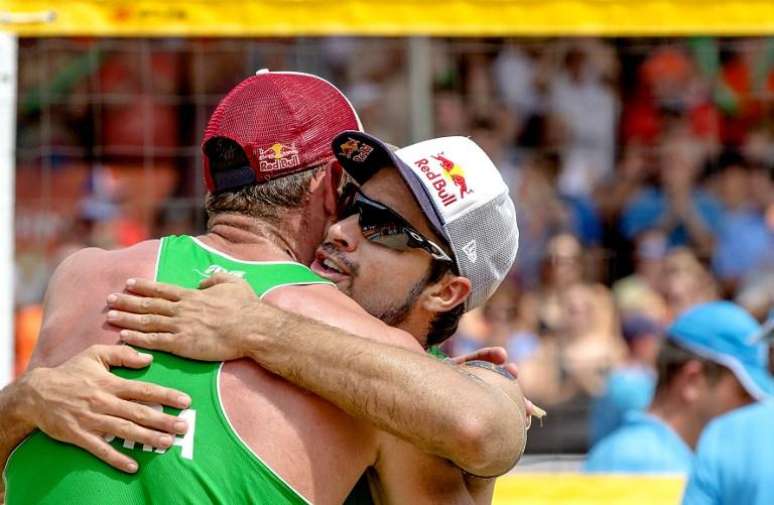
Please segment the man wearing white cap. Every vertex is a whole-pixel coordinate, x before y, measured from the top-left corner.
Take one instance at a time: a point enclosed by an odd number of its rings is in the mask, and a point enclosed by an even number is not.
[[[133,477],[112,470],[81,452],[35,433],[17,448],[6,467],[9,503],[103,503],[107,501],[139,502],[151,495],[156,502],[172,502],[333,503],[340,502],[366,467],[376,463],[387,443],[380,427],[480,475],[491,476],[510,467],[523,449],[524,405],[505,391],[516,384],[486,370],[472,369],[466,373],[425,357],[415,335],[386,326],[330,285],[363,280],[358,274],[382,277],[381,289],[364,292],[362,303],[369,312],[413,332],[433,333],[417,321],[456,308],[474,291],[478,303],[495,288],[515,257],[516,233],[512,202],[504,195],[498,236],[505,245],[492,262],[468,246],[470,261],[497,267],[495,275],[472,281],[456,274],[451,250],[446,251],[400,178],[386,181],[375,175],[373,183],[388,193],[390,210],[377,202],[354,199],[347,207],[360,217],[347,220],[352,231],[363,234],[357,247],[337,256],[316,249],[336,208],[337,171],[330,164],[330,131],[337,121],[359,126],[340,93],[311,75],[278,74],[257,76],[240,84],[222,101],[209,123],[203,146],[207,162],[209,232],[201,237],[166,237],[117,252],[89,251],[70,261],[55,279],[57,310],[47,321],[39,355],[55,365],[89,343],[116,341],[116,331],[102,325],[102,304],[96,299],[121,288],[118,276],[154,276],[158,280],[194,288],[209,271],[236,271],[269,302],[365,336],[361,338],[289,314],[268,318],[283,323],[283,334],[303,321],[319,335],[337,335],[327,340],[332,366],[324,368],[314,361],[320,386],[299,381],[331,404],[276,377],[288,353],[278,353],[271,365],[251,353],[261,349],[234,345],[226,358],[250,357],[264,368],[247,359],[212,364],[186,360],[164,353],[154,353],[153,365],[139,372],[115,370],[122,378],[138,378],[186,391],[191,397],[190,407],[178,414],[189,422],[186,434],[156,451],[152,439],[143,444],[107,437],[111,443],[99,455],[118,453],[122,466],[130,456],[141,464]],[[190,357],[203,358],[226,342],[198,339],[186,348]],[[146,314],[134,320],[144,329],[159,329],[163,319]],[[249,307],[235,304],[226,328],[248,317]],[[494,170],[488,157],[466,145],[481,167]],[[351,383],[336,372],[359,372],[365,381]],[[137,300],[116,295],[110,301],[131,306]],[[316,275],[302,265],[317,257]],[[266,109],[289,116],[282,125]],[[480,202],[482,207],[502,196],[499,192]],[[108,320],[122,322],[122,314],[110,313]],[[454,329],[446,326],[435,333],[446,336]],[[342,269],[331,275],[331,260]],[[206,311],[199,311],[193,319],[200,322]],[[286,374],[290,379],[300,373],[295,368]],[[87,276],[91,281],[87,287],[79,282]],[[310,100],[312,92],[325,96]]]
[[[481,149],[466,137],[451,137],[429,140],[393,152],[391,148],[369,134],[353,131],[341,133],[333,140],[334,152],[347,173],[360,185],[346,188],[341,202],[340,221],[331,226],[311,268],[372,313],[411,333],[425,348],[450,338],[463,311],[483,303],[506,273],[517,238],[513,224],[513,206],[501,177]],[[354,368],[346,356],[359,351],[342,345],[334,330],[324,329],[261,304],[244,284],[222,275],[206,285],[226,284],[197,292],[142,282],[132,290],[141,294],[168,293],[167,298],[177,300],[175,308],[165,299],[148,300],[142,312],[155,312],[159,318],[151,328],[129,313],[119,312],[111,322],[141,331],[122,331],[124,340],[137,346],[163,350],[199,359],[218,360],[241,355],[248,356],[264,367],[339,404],[343,400],[342,389],[360,389],[352,400],[363,401],[384,391],[389,378],[373,366]],[[447,503],[468,498],[484,504],[491,500],[493,480],[471,477],[447,461],[425,453],[399,437],[384,435],[380,438],[373,481],[383,503]],[[426,254],[434,259],[428,276],[399,307],[391,304],[392,292],[405,292],[404,282]],[[485,362],[471,362],[469,370],[489,369],[476,374],[509,391],[510,373]],[[112,307],[138,310],[138,300],[119,294]],[[520,401],[510,391],[511,400]],[[415,254],[414,262],[405,255]],[[425,252],[418,256],[411,250]]]

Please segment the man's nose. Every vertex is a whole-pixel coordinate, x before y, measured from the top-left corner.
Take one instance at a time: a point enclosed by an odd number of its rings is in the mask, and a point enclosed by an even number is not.
[[[359,216],[353,215],[336,222],[328,229],[328,241],[333,242],[339,249],[350,252],[358,248],[357,247],[362,235],[359,223]]]

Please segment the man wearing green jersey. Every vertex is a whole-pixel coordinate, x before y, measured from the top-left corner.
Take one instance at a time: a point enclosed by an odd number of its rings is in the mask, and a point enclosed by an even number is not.
[[[375,462],[384,438],[372,425],[396,434],[474,474],[491,475],[506,470],[522,450],[524,415],[499,387],[425,357],[413,337],[378,322],[320,278],[298,264],[310,261],[330,217],[335,213],[338,176],[330,164],[330,148],[313,139],[332,136],[331,129],[359,126],[352,110],[340,95],[317,96],[309,101],[325,111],[310,118],[310,107],[290,108],[294,124],[278,124],[277,114],[266,114],[265,107],[286,112],[290,101],[322,92],[312,77],[295,74],[263,74],[238,86],[216,109],[205,137],[210,213],[209,233],[201,238],[175,237],[146,242],[122,251],[84,250],[62,264],[49,287],[41,344],[35,355],[37,365],[55,366],[90,344],[116,342],[116,331],[104,326],[104,297],[122,287],[125,277],[146,277],[193,287],[209,273],[226,270],[240,274],[270,303],[320,319],[365,337],[339,335],[339,344],[359,360],[346,361],[348,373],[358,369],[363,377],[385,377],[385,381],[340,386],[336,394],[314,391],[336,403],[337,408],[243,359],[214,367],[157,354],[145,378],[171,388],[190,389],[191,404],[178,416],[188,422],[188,431],[164,451],[170,443],[140,444],[137,438],[117,440],[93,450],[118,465],[127,464],[126,453],[142,462],[138,476],[130,477],[90,463],[74,450],[34,435],[16,451],[7,468],[9,504],[18,496],[21,502],[118,501],[137,503],[152,500],[197,503],[203,501],[285,503],[340,503],[364,469]],[[401,254],[412,260],[372,302],[384,318],[395,317],[416,288],[426,300],[425,312],[443,311],[461,304],[471,290],[470,281],[447,270],[438,279],[425,281],[430,257],[440,261],[443,255],[425,239],[418,248],[414,242]],[[450,166],[461,202],[466,177]],[[515,253],[515,242],[498,266],[506,271]],[[468,243],[469,262],[480,253]],[[497,284],[491,279],[485,292]]]
[[[397,273],[413,263],[394,249],[406,251],[409,240],[437,256],[428,277],[434,279],[433,269],[444,265],[445,254],[436,244],[458,244],[450,249],[460,270],[468,277],[479,281],[491,267],[492,255],[507,248],[508,235],[501,229],[498,204],[506,205],[507,192],[494,166],[471,140],[456,137],[429,140],[393,152],[375,137],[359,132],[346,132],[334,138],[334,150],[346,171],[362,185],[344,191],[339,222],[330,227],[325,242],[319,247],[312,268],[373,313],[380,313],[377,300],[381,295],[373,286],[388,286]],[[217,360],[246,356],[278,374],[324,396],[333,394],[342,382],[357,388],[366,378],[341,366],[327,366],[339,360],[347,361],[348,350],[339,345],[336,329],[311,326],[291,315],[261,303],[245,282],[224,273],[205,281],[203,292],[134,279],[129,294],[111,294],[109,320],[130,330],[121,331],[124,339],[132,345],[166,351],[196,359]],[[380,503],[491,503],[494,480],[472,477],[447,461],[427,453],[397,437],[384,437],[370,477]],[[457,315],[431,305],[420,292],[390,317],[394,325],[411,333],[424,346],[436,344],[448,338],[454,329],[443,320],[456,322]],[[444,165],[429,161],[441,153],[445,160],[453,160],[456,174],[464,174],[468,190],[479,193],[466,199],[466,206],[442,206],[448,197],[444,186],[431,184],[443,178]],[[488,379],[513,395],[509,373],[483,362],[472,362],[487,369]],[[473,207],[479,227],[472,230],[465,220]],[[459,246],[472,243],[483,249],[465,249]],[[153,314],[152,318],[144,321],[141,315]]]

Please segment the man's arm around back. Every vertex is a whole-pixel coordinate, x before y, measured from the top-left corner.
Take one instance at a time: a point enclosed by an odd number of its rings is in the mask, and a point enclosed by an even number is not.
[[[265,368],[321,396],[355,417],[366,419],[379,428],[402,438],[425,451],[450,460],[465,471],[477,475],[496,475],[509,470],[523,450],[522,434],[526,419],[519,407],[500,389],[472,377],[458,367],[429,357],[411,335],[386,325],[368,315],[350,299],[329,286],[310,286],[299,288],[284,288],[271,294],[270,302],[287,310],[279,310],[256,300],[245,283],[227,282],[202,291],[188,290],[137,279],[131,290],[137,293],[167,298],[141,298],[124,295],[112,297],[111,307],[119,310],[108,313],[108,321],[128,329],[121,333],[123,339],[134,345],[167,351],[194,359],[219,360],[249,357]],[[304,311],[305,317],[287,311],[300,309]]]

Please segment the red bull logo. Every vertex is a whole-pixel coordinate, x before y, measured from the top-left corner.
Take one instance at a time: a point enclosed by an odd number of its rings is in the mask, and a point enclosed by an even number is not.
[[[351,159],[353,154],[358,150],[360,142],[356,140],[348,137],[348,140],[339,146],[340,151],[340,155],[348,159]]]
[[[472,193],[472,190],[468,188],[464,170],[458,165],[443,155],[443,152],[430,157],[439,163],[441,171],[437,171],[432,168],[429,160],[425,158],[418,160],[413,164],[420,170],[431,183],[438,197],[445,207],[452,204],[460,199],[464,198],[466,194]],[[458,191],[450,191],[450,187],[456,187]]]
[[[350,159],[360,163],[364,162],[373,150],[373,147],[349,137],[347,141],[339,146],[340,152],[340,156]]]
[[[441,154],[431,156],[435,159],[440,162],[443,173],[454,185],[458,187],[460,194],[460,198],[463,199],[465,195],[472,192],[468,188],[464,170],[458,165]]]
[[[258,148],[259,167],[262,172],[268,172],[292,169],[300,166],[300,159],[294,143],[288,147],[280,143],[276,143],[265,150]]]

